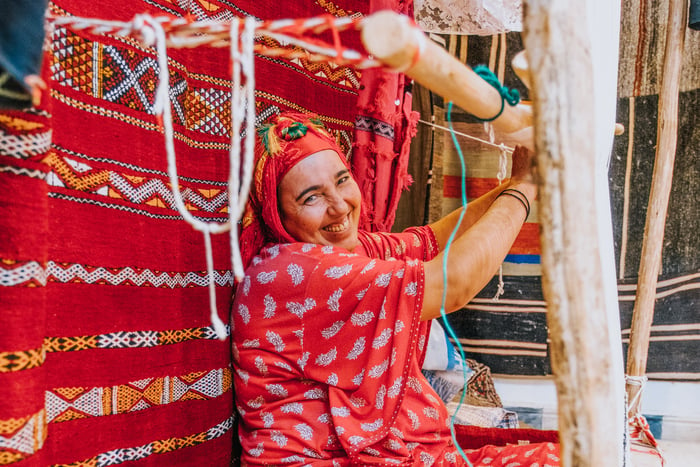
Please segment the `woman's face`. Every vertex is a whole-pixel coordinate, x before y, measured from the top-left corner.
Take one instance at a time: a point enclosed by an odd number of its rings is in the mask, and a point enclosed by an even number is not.
[[[358,244],[358,230],[361,202],[361,194],[358,186],[336,152],[328,149],[308,156],[295,165],[282,179],[278,189],[279,206],[282,223],[288,233],[298,241],[340,247],[352,251]]]

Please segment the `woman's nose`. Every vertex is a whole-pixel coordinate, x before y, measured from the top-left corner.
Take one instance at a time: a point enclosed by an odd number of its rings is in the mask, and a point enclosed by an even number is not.
[[[347,210],[347,204],[345,200],[339,192],[335,192],[328,196],[328,208],[329,212],[336,214],[344,214]]]

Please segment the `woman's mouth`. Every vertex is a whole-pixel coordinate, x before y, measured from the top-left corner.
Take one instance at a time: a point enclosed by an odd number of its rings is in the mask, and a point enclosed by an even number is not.
[[[349,223],[349,218],[346,216],[342,222],[343,223],[337,223],[331,224],[323,228],[323,230],[332,233],[338,233],[346,230],[349,226],[350,222]]]

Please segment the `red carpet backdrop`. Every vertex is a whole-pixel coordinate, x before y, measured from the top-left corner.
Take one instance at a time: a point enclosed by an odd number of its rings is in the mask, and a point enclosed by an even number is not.
[[[183,221],[174,206],[168,177],[163,135],[153,110],[158,67],[154,51],[131,38],[97,35],[56,26],[48,33],[43,74],[49,87],[37,109],[0,112],[0,302],[3,310],[0,331],[0,464],[33,465],[111,465],[133,460],[133,465],[230,465],[235,431],[229,341],[219,341],[211,327],[203,237]],[[231,82],[227,48],[169,49],[170,88],[180,188],[188,209],[199,220],[224,223],[228,215],[227,190]],[[256,57],[256,109],[259,122],[284,109],[318,112],[345,150],[351,151],[358,95],[383,89],[383,80],[364,86],[362,72],[348,68],[308,62]],[[137,13],[189,15],[198,20],[229,20],[236,16],[262,19],[360,15],[369,12],[368,2],[350,1],[279,2],[204,0],[123,0],[116,2],[57,0],[50,5],[50,14],[130,21]],[[213,237],[216,296],[220,318],[227,323],[233,283],[227,234]],[[391,112],[376,104],[359,119],[376,122],[360,131],[386,138],[378,129],[396,128],[392,146],[401,149],[405,128],[401,106],[393,104],[397,97],[404,99],[402,86],[390,89]],[[396,2],[395,9],[406,10],[405,4]],[[357,36],[346,45],[357,46]]]

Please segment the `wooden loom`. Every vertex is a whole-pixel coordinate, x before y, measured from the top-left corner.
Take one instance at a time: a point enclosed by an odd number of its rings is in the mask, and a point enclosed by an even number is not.
[[[553,370],[559,401],[559,425],[562,465],[590,466],[623,465],[625,456],[624,441],[626,415],[620,330],[606,171],[612,142],[616,93],[617,48],[606,56],[600,44],[594,44],[588,30],[594,18],[607,17],[615,40],[619,34],[619,5],[607,5],[600,1],[589,0],[577,6],[576,16],[565,6],[556,7],[542,1],[527,1],[524,36],[533,65],[531,76],[534,96],[534,113],[526,106],[506,107],[492,123],[500,138],[536,149],[540,191],[539,200],[542,229],[543,290],[547,303]],[[361,38],[370,54],[476,116],[487,119],[498,114],[502,104],[501,95],[471,70],[439,46],[426,39],[422,32],[406,19],[389,12],[379,12],[365,19]],[[600,65],[611,68],[616,72],[591,80]],[[604,101],[592,99],[600,91],[601,83],[608,92]],[[608,9],[606,16],[589,14],[596,9]],[[602,56],[603,63],[594,63],[593,51]]]

